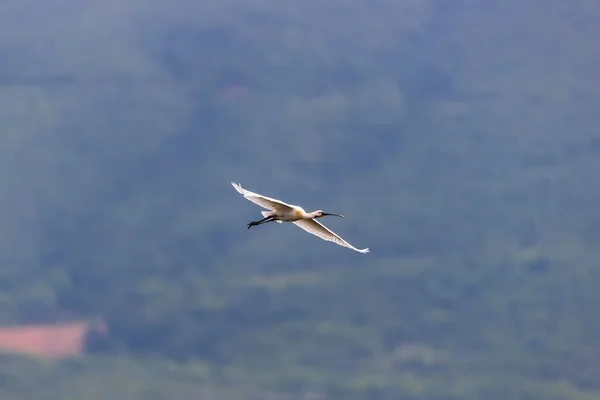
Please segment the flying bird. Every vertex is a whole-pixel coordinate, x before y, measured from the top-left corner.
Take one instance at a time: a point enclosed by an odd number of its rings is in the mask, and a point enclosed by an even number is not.
[[[287,222],[291,222],[308,232],[324,240],[333,242],[337,244],[351,249],[364,254],[369,252],[369,248],[361,249],[357,249],[339,236],[317,221],[317,219],[328,215],[336,216],[344,218],[344,215],[330,213],[326,213],[321,210],[307,212],[301,207],[295,205],[291,205],[279,200],[267,197],[244,189],[238,184],[231,182],[233,187],[248,200],[268,210],[269,211],[261,211],[264,218],[258,221],[253,221],[247,224],[248,229],[255,226],[274,221],[278,223]]]

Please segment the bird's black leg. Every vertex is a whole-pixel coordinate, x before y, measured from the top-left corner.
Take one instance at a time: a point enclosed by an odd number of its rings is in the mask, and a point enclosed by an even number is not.
[[[253,221],[247,224],[247,229],[250,229],[250,227],[259,225],[265,223],[270,222],[275,220],[276,219],[272,216],[268,216],[258,221]]]

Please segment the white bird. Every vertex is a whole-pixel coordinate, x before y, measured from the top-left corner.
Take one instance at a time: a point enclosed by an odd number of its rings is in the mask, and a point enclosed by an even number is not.
[[[253,221],[247,224],[248,230],[250,227],[273,221],[280,223],[284,222],[291,222],[308,232],[324,240],[333,242],[337,244],[354,250],[364,254],[369,252],[369,248],[361,249],[357,249],[339,236],[317,221],[316,219],[329,215],[332,215],[344,218],[344,215],[330,213],[326,213],[321,210],[317,210],[312,212],[306,212],[302,207],[288,204],[282,201],[267,197],[244,189],[238,184],[231,182],[233,187],[248,200],[270,211],[261,211],[264,218],[258,221]]]

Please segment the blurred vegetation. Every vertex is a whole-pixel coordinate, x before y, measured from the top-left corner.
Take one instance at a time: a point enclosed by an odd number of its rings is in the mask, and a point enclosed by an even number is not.
[[[78,317],[107,319],[110,334],[89,340],[90,356],[54,363],[4,356],[0,363],[0,394],[3,399],[216,399],[558,399],[588,400],[600,397],[599,295],[600,271],[600,131],[600,3],[588,1],[531,0],[527,1],[407,0],[296,2],[226,0],[172,3],[164,1],[42,2],[24,0],[0,4],[0,272],[0,321],[4,323],[50,322]],[[232,190],[229,181],[285,201],[346,214],[346,220],[325,222],[356,246],[372,249],[366,257],[312,237],[292,226],[272,224],[247,232],[244,225],[260,211]]]

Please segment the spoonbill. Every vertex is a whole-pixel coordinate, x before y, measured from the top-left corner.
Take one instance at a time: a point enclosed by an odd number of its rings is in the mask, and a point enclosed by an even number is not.
[[[291,205],[279,200],[267,197],[242,188],[241,185],[231,182],[232,185],[244,198],[270,211],[260,211],[264,218],[258,221],[253,221],[247,224],[247,229],[266,223],[274,221],[278,223],[286,222],[290,222],[310,233],[324,240],[333,242],[337,244],[351,249],[364,254],[369,252],[369,248],[361,249],[357,249],[339,236],[317,221],[317,219],[328,215],[336,216],[344,218],[342,214],[326,213],[321,210],[307,212],[301,207],[295,205]]]

